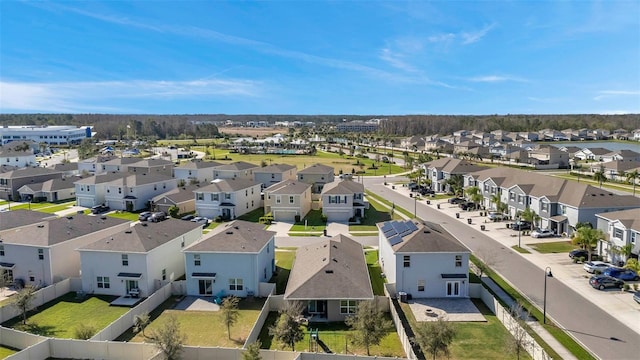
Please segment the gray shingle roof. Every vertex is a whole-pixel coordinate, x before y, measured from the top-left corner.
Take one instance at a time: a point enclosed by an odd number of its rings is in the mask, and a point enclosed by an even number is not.
[[[0,212],[0,231],[6,230],[40,222],[46,219],[53,219],[58,218],[54,215],[34,211],[24,210],[14,210],[12,211],[8,211]],[[2,238],[1,234],[0,238]]]
[[[364,184],[350,180],[344,180],[342,181],[329,183],[324,186],[322,191],[322,195],[329,194],[347,194],[364,193]]]
[[[274,164],[254,170],[254,173],[282,173],[293,169],[297,169],[296,166],[287,164]]]
[[[147,168],[149,167],[168,166],[173,167],[174,163],[171,161],[163,159],[142,159],[130,165],[133,167],[143,167]]]
[[[258,165],[251,163],[240,161],[238,162],[231,163],[229,164],[221,165],[216,168],[218,170],[227,170],[238,171],[250,169],[255,168],[259,168],[259,165]]]
[[[296,251],[296,255],[284,296],[285,300],[336,299],[373,299],[373,293],[362,245],[346,236],[338,234],[338,236],[309,245],[301,247]]]
[[[108,173],[102,173],[79,180],[76,181],[75,184],[93,185],[107,183],[112,181],[129,175],[129,174],[117,172],[110,172]]]
[[[184,187],[178,187],[157,196],[152,199],[155,204],[163,198],[169,199],[172,203],[177,204],[187,201],[191,200],[195,201],[194,191],[203,188],[199,185],[195,184]]]
[[[283,195],[294,194],[302,194],[313,186],[310,184],[294,180],[285,180],[270,186],[263,191],[266,193]]]
[[[4,173],[0,173],[0,178],[11,179],[22,178],[36,176],[54,174],[59,174],[62,178],[62,172],[47,168],[37,167],[29,167],[25,168],[21,168]]]
[[[125,230],[104,238],[80,248],[79,250],[104,251],[129,252],[146,253],[174,239],[202,226],[201,224],[193,222],[174,219],[169,219],[159,222],[149,222],[139,223],[129,229]]]
[[[51,246],[72,239],[128,222],[128,220],[106,217],[101,217],[85,215],[74,215],[74,216],[59,218],[49,221],[45,221],[2,233],[2,238],[5,243],[39,246]]]
[[[200,241],[193,244],[183,251],[187,252],[243,253],[259,253],[274,236],[276,232],[264,230],[264,225],[240,220],[235,221],[222,225],[215,229],[215,232],[210,233]]]
[[[217,167],[223,165],[222,163],[217,162],[213,161],[193,160],[181,163],[178,167],[175,168],[180,169],[188,169],[195,170],[199,169]]]
[[[119,185],[131,187],[143,185],[148,184],[158,183],[159,182],[172,180],[174,178],[164,175],[155,173],[147,174],[143,174],[137,173],[135,174],[124,174],[124,176],[120,178],[116,178],[109,182],[110,185]]]
[[[413,222],[418,229],[402,237],[402,241],[392,246],[393,250],[397,253],[414,253],[463,252],[470,252],[470,250],[441,226],[437,224],[429,222],[422,222],[408,220],[400,222],[408,223]],[[377,224],[380,229],[391,221]]]
[[[233,192],[255,186],[259,184],[252,180],[242,179],[216,179],[209,185],[201,188],[198,192],[210,192],[214,193],[221,192]]]
[[[302,170],[298,171],[298,174],[325,174],[329,173],[333,174],[334,172],[334,168],[321,164],[314,164]]]
[[[142,158],[126,157],[124,158],[117,158],[109,160],[105,162],[103,162],[103,165],[127,165],[136,163],[142,161]]]
[[[597,216],[607,219],[611,221],[619,220],[627,229],[632,229],[640,232],[640,209],[629,209],[627,210],[617,211],[597,214]]]

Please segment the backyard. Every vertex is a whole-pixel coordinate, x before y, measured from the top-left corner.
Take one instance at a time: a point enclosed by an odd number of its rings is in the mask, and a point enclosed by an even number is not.
[[[270,282],[276,283],[276,295],[284,294],[289,276],[293,263],[295,256],[295,249],[285,249],[277,248],[275,254],[276,273],[273,276]]]
[[[98,331],[102,329],[114,321],[128,310],[129,308],[109,306],[109,303],[115,299],[115,297],[105,296],[91,296],[81,299],[76,299],[76,294],[72,292],[65,295],[38,308],[36,312],[29,312],[26,325],[22,324],[22,318],[19,316],[4,323],[3,326],[43,336],[62,338],[75,338],[75,331],[77,326],[81,324],[89,325],[93,327]]]
[[[365,252],[365,256],[374,295],[384,296],[384,279],[382,276],[382,271],[380,266],[378,263],[378,250],[366,249]]]
[[[18,351],[16,350],[2,346],[0,346],[0,359],[3,359],[7,357],[16,353]]]

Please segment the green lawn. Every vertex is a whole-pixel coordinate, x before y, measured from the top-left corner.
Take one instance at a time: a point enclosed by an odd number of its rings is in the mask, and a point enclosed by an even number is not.
[[[75,206],[75,201],[65,203],[51,206],[43,208],[38,209],[37,211],[52,214],[56,212],[65,210],[71,207]]]
[[[319,339],[334,353],[339,354],[349,354],[366,355],[365,349],[352,343],[350,339],[352,332],[343,322],[333,322],[331,323],[312,323],[308,327],[304,327],[305,331],[305,335],[302,341],[296,343],[295,347],[296,351],[308,351],[315,352],[315,348],[309,340],[310,336],[309,329],[318,330]],[[391,328],[383,339],[379,345],[370,347],[370,356],[400,357],[404,359],[405,355],[403,349],[395,329]],[[271,312],[266,320],[259,337],[263,348],[272,350],[283,349],[287,351],[292,349],[288,347],[284,347],[269,335],[268,330],[276,322],[278,314],[275,312]],[[390,315],[386,313],[386,317],[391,320]],[[322,352],[322,348],[318,347],[318,352]]]
[[[30,312],[27,321],[27,325],[23,325],[20,317],[15,318],[4,323],[3,326],[12,328],[44,336],[62,338],[74,338],[76,326],[82,323],[90,325],[94,327],[99,331],[126,312],[130,308],[109,306],[109,302],[115,299],[115,297],[107,296],[91,296],[81,300],[77,300],[74,293],[69,293],[37,309],[37,312]]]
[[[0,346],[0,359],[4,359],[9,356],[14,354],[19,351],[13,349],[2,346]]]
[[[413,218],[413,213],[410,212],[401,207],[398,206],[393,203],[374,193],[369,190],[366,190],[366,193],[369,198],[369,200],[372,198],[379,202],[388,206],[389,207],[394,207],[395,210],[393,216],[395,220],[395,215],[400,215],[395,213],[400,213],[408,217],[409,218]]]
[[[289,275],[290,274],[295,256],[295,250],[289,250],[279,251],[282,249],[278,249],[275,254],[276,273],[272,278],[270,282],[276,283],[276,295],[284,294],[286,287]]]
[[[13,202],[12,204],[18,204],[16,205],[11,205],[11,210],[18,210],[20,209],[25,210],[31,209],[29,210],[49,213],[53,213],[57,211],[63,210],[71,206],[75,206],[75,200],[71,201],[68,201],[60,203],[41,202],[39,203],[17,203]]]
[[[237,219],[257,223],[259,222],[260,217],[264,216],[264,209],[265,208],[261,207],[252,211],[241,216],[237,217]]]
[[[519,245],[515,245],[511,248],[520,253],[529,254],[531,252],[526,249],[518,246]]]
[[[322,234],[324,233],[315,231],[313,232],[288,232],[287,235],[293,237],[320,237],[324,235]]]
[[[384,296],[384,278],[381,276],[382,272],[380,265],[378,263],[378,250],[370,250],[365,252],[365,256],[374,295]]]
[[[185,311],[171,309],[176,303],[176,298],[170,298],[151,314],[152,320],[145,330],[145,335],[149,335],[149,332],[162,327],[170,315],[175,315],[179,322],[181,332],[186,335],[185,345],[198,346],[242,347],[260,313],[265,300],[257,299],[242,299],[239,304],[239,315],[236,324],[231,327],[231,339],[229,339],[226,326],[223,326],[222,311]],[[135,342],[151,342],[142,333],[134,334],[129,330],[116,340]]]
[[[565,179],[577,181],[589,184],[600,188],[599,182],[594,180],[590,177],[582,176],[578,177],[574,175],[568,174],[554,174],[553,176]],[[609,181],[603,182],[601,187],[605,188],[609,188],[627,192],[631,193],[633,191],[633,187],[631,185],[614,182]]]
[[[322,233],[326,227],[326,223],[322,219],[322,210],[311,210],[301,221],[296,223],[291,227],[290,232],[298,233],[305,232],[318,232]],[[306,228],[304,227],[306,223]]]
[[[370,208],[365,210],[365,216],[359,225],[349,225],[349,232],[356,231],[354,232],[371,231],[378,231],[376,223],[392,220],[392,217],[389,211],[389,209],[379,202],[370,197],[367,198],[370,204]],[[394,214],[393,219],[402,219],[398,214]]]
[[[531,247],[535,250],[541,253],[567,253],[578,248],[569,241],[558,241],[556,242],[541,243],[529,244],[530,248]]]
[[[119,211],[121,212],[111,212],[106,215],[110,217],[122,219],[132,221],[138,221],[139,213],[128,212],[124,211]]]

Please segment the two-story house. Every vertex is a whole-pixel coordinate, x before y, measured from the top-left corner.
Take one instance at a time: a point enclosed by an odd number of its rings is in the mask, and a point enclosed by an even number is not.
[[[201,240],[183,249],[186,267],[187,295],[219,297],[230,295],[242,297],[257,294],[259,289],[259,284],[268,282],[271,278],[275,269],[275,232],[265,230],[262,224],[237,220],[218,227]]]
[[[379,229],[379,261],[388,282],[394,286],[396,294],[404,293],[409,294],[414,298],[468,297],[469,278],[468,280],[470,250],[441,226],[433,223],[426,222],[422,223],[407,220],[405,221],[390,221],[377,224]]]
[[[264,190],[264,210],[265,214],[271,213],[275,221],[294,221],[298,216],[298,220],[304,218],[311,209],[311,184],[298,181],[292,179],[288,179],[270,186]]]
[[[361,244],[344,235],[340,235],[298,248],[283,298],[287,301],[301,301],[307,304],[303,314],[311,318],[310,321],[344,321],[347,316],[354,314],[360,301],[374,300],[374,296],[368,271],[363,249]]]
[[[78,161],[78,172],[83,173],[94,174],[103,172],[102,167],[103,163],[116,159],[116,157],[111,155],[101,155],[89,158]]]
[[[596,249],[598,254],[614,264],[620,261],[625,262],[630,257],[638,258],[640,254],[640,210],[635,209],[630,210],[616,211],[596,214],[597,222],[597,228],[601,230],[607,235],[608,239],[601,239],[598,244]],[[630,252],[629,257],[622,249],[626,246],[630,247]]]
[[[76,205],[89,208],[97,205],[104,204],[105,202],[106,187],[109,182],[119,179],[127,175],[117,172],[111,172],[107,173],[98,173],[95,175],[75,181]]]
[[[128,166],[135,163],[139,162],[143,159],[131,157],[126,157],[122,158],[114,158],[110,160],[100,163],[100,171],[96,171],[96,173],[101,172],[128,172]]]
[[[31,201],[35,200],[40,201],[54,202],[64,200],[75,199],[75,185],[74,183],[75,179],[69,178],[55,178],[43,182],[28,184],[24,185],[18,189],[18,192],[22,201]]]
[[[569,157],[568,153],[562,151],[558,148],[554,146],[541,146],[529,152],[529,163],[538,166],[545,168],[566,168],[569,163]]]
[[[206,161],[198,159],[185,162],[174,168],[174,177],[185,182],[186,185],[196,183],[206,184],[215,179],[214,174],[214,169],[223,164],[213,161]]]
[[[169,209],[174,206],[178,207],[180,214],[190,213],[195,212],[195,201],[194,192],[203,187],[204,186],[197,184],[175,188],[152,198],[151,208],[157,211],[162,211],[169,215]]]
[[[3,231],[0,231],[0,264],[6,278],[22,285],[46,286],[67,278],[80,276],[80,256],[74,249],[90,243],[101,237],[106,237],[129,228],[129,221],[110,217],[101,217],[75,214],[76,215],[39,222]]]
[[[611,151],[607,149],[599,147],[593,147],[591,148],[585,148],[579,151],[574,154],[574,158],[582,160],[587,160],[602,161],[604,155],[611,153]]]
[[[432,189],[437,192],[446,192],[450,190],[450,185],[446,182],[454,175],[461,175],[487,168],[465,160],[446,157],[428,162],[422,165],[426,178],[430,180],[431,182]]]
[[[261,185],[252,180],[239,178],[233,178],[229,179],[217,179],[212,181],[210,185],[201,188],[195,191],[195,202],[196,212],[199,216],[203,216],[212,219],[219,217],[223,219],[232,219],[254,210],[262,206],[261,191]]]
[[[162,159],[140,159],[137,162],[127,165],[127,171],[130,173],[151,174],[155,174],[164,175],[169,177],[173,177],[174,166],[173,162],[168,160]]]
[[[344,180],[337,182],[333,182],[325,185],[322,190],[322,213],[326,216],[328,221],[342,222],[346,222],[355,217],[359,218],[364,217],[364,210],[368,207],[368,203],[364,199],[364,184],[350,180]]]
[[[151,201],[154,197],[177,187],[177,180],[168,176],[160,174],[133,173],[123,173],[121,177],[115,179],[105,184],[104,203],[112,209],[115,210],[138,211],[149,207]]]
[[[8,165],[20,168],[37,165],[36,161],[36,157],[32,149],[27,143],[13,142],[4,145],[0,145],[0,165]]]
[[[297,175],[297,170],[296,166],[287,164],[274,164],[268,166],[259,168],[254,171],[254,180],[259,183],[261,183],[263,189],[286,180],[295,180]]]
[[[214,179],[235,179],[254,180],[254,171],[260,168],[260,166],[255,164],[241,161],[229,164],[221,165],[214,168]]]
[[[297,179],[302,182],[308,183],[312,185],[312,193],[317,194],[321,193],[323,188],[326,184],[334,182],[334,170],[332,167],[321,164],[315,164],[301,170],[297,174]]]
[[[150,295],[162,286],[185,275],[185,266],[184,257],[181,250],[200,240],[202,233],[201,224],[173,219],[160,222],[144,222],[109,235],[100,237],[96,236],[93,242],[77,248],[80,255],[82,288],[86,293],[108,295],[123,296],[130,295],[142,297],[146,297]]]
[[[18,191],[24,185],[37,183],[56,178],[62,178],[62,172],[46,168],[36,167],[28,167],[26,168],[21,168],[2,173],[0,173],[0,199],[16,201],[20,198]]]

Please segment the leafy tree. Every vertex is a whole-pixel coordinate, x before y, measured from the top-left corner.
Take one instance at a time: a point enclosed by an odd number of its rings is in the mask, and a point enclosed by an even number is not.
[[[481,193],[479,188],[477,186],[473,186],[466,189],[467,196],[468,196],[471,201],[475,204],[475,208],[478,208],[479,205],[482,200],[483,197]]]
[[[160,350],[168,360],[176,360],[180,359],[180,356],[183,349],[183,345],[186,340],[186,336],[180,330],[180,323],[174,315],[169,315],[168,319],[162,327],[151,332],[149,338]]]
[[[591,254],[598,241],[605,238],[604,233],[598,229],[594,229],[584,226],[577,229],[573,234],[572,243],[579,246],[584,249],[588,251],[588,260],[591,260]]]
[[[627,260],[625,265],[624,267],[635,271],[638,273],[640,273],[640,262],[637,260],[639,259],[631,258]]]
[[[526,352],[526,348],[530,346],[533,341],[525,329],[525,320],[530,316],[529,312],[525,310],[522,304],[519,302],[513,305],[510,310],[510,315],[515,321],[509,322],[508,329],[512,336],[507,337],[505,345],[506,350],[508,353],[515,354],[518,360],[522,354]]]
[[[417,342],[422,347],[423,352],[431,354],[435,360],[438,354],[441,353],[448,357],[449,355],[449,345],[453,342],[456,332],[453,324],[442,317],[438,317],[437,321],[430,321],[419,324],[416,330]]]
[[[626,181],[632,184],[633,186],[633,196],[635,196],[636,184],[636,180],[640,178],[640,173],[637,168],[635,170],[627,172],[625,175]]]
[[[593,179],[599,183],[599,187],[602,188],[602,184],[607,181],[607,176],[606,178],[604,166],[601,166],[599,170],[594,173],[593,178]]]
[[[292,351],[295,351],[295,343],[301,341],[304,337],[304,332],[297,318],[302,313],[302,303],[294,302],[289,302],[285,309],[281,311],[277,323],[269,329],[269,334],[274,337],[280,342],[291,347]]]
[[[261,360],[262,358],[260,353],[261,343],[259,340],[255,342],[254,342],[247,346],[246,350],[242,353],[242,356],[243,360]]]
[[[88,324],[82,323],[78,325],[77,325],[74,331],[75,338],[82,340],[87,340],[94,336],[96,334],[97,330],[95,326]]]
[[[385,319],[384,314],[377,308],[375,301],[361,301],[358,305],[355,314],[346,318],[345,322],[354,332],[353,339],[356,344],[364,346],[368,357],[370,354],[370,346],[379,344],[386,334],[388,330],[392,325],[391,321]]]
[[[462,175],[460,174],[453,174],[444,183],[448,185],[450,190],[456,195],[460,195],[462,194],[463,182],[464,180]]]
[[[179,216],[179,211],[180,211],[179,207],[175,206],[171,206],[168,210],[168,214],[173,218],[178,218]]]
[[[11,298],[12,304],[14,306],[19,310],[23,318],[23,324],[26,324],[27,317],[27,313],[35,297],[36,290],[32,285],[28,285],[21,289]]]
[[[520,215],[522,219],[531,223],[537,226],[537,222],[538,222],[540,218],[541,217],[534,212],[531,208],[527,207]]]
[[[150,317],[149,313],[145,311],[145,312],[142,313],[134,316],[133,321],[134,324],[133,329],[134,332],[142,332],[143,337],[146,337],[144,331],[150,322]]]
[[[231,339],[230,328],[237,322],[239,315],[239,303],[240,299],[235,296],[230,296],[225,298],[222,302],[221,306],[221,310],[223,317],[223,321],[227,328],[228,334],[228,338]]]

